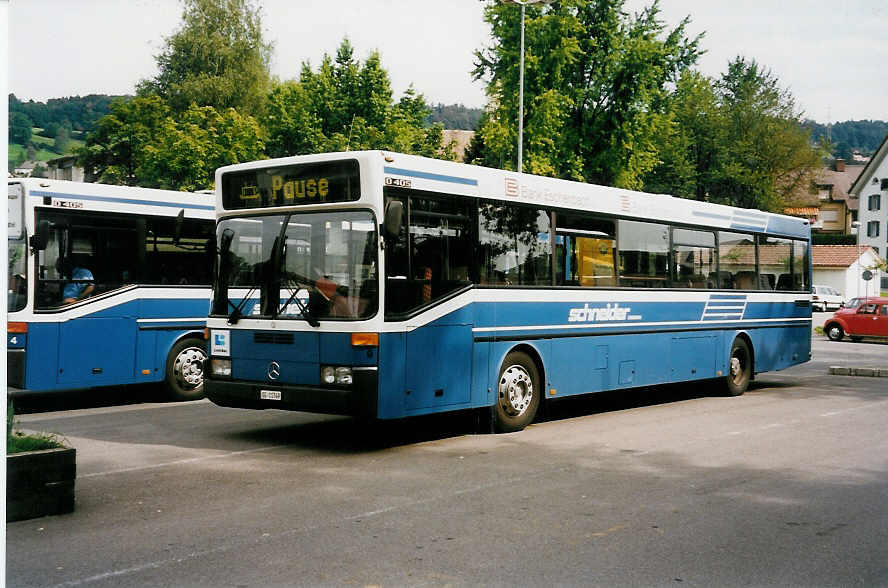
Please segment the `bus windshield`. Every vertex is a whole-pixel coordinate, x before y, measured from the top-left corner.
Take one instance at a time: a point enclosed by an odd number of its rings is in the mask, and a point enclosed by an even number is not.
[[[354,320],[372,317],[378,309],[377,243],[376,224],[370,211],[322,212],[245,217],[221,220],[217,230],[219,258],[213,303],[213,315],[228,315],[234,323],[241,316],[305,319],[313,324],[317,318]]]

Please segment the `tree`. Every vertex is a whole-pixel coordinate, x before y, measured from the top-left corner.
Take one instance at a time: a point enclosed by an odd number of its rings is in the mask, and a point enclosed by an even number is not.
[[[259,126],[254,118],[242,115],[230,108],[220,113],[211,106],[200,107],[193,105],[179,117],[166,117],[144,148],[144,154],[136,173],[141,185],[161,188],[194,191],[213,187],[215,170],[220,166],[264,158],[264,147]]]
[[[670,100],[672,126],[658,137],[658,163],[645,177],[644,189],[742,207],[778,211],[797,193],[807,191],[820,164],[823,153],[811,145],[809,132],[803,129],[801,115],[790,92],[780,87],[777,77],[757,63],[738,56],[729,63],[727,71],[715,81],[696,73],[682,75]]]
[[[15,143],[24,145],[30,142],[32,135],[32,128],[33,124],[30,118],[23,114],[18,112],[10,112],[9,117],[8,139],[10,143]]]
[[[154,79],[144,80],[138,86],[138,93],[143,96],[155,94],[163,98],[174,112],[184,112],[192,103],[201,106],[211,106],[220,111],[233,107],[242,114],[255,115],[261,112],[270,83],[269,66],[273,45],[263,40],[260,8],[254,8],[252,0],[184,0],[184,9],[181,28],[165,40],[165,49],[156,57],[159,73]]]
[[[339,46],[335,58],[325,54],[317,71],[307,63],[303,63],[299,79],[276,83],[270,93],[261,123],[267,134],[268,154],[272,157],[319,152],[367,149],[386,149],[435,157],[454,158],[452,148],[442,147],[442,125],[425,126],[425,122],[430,110],[423,97],[410,87],[397,103],[393,103],[391,82],[377,52],[372,52],[363,63],[355,59],[353,46],[346,38]]]
[[[63,126],[58,126],[54,138],[54,145],[56,153],[64,154],[67,150],[70,144],[70,133],[69,129]]]
[[[192,105],[184,113],[176,114],[157,96],[140,96],[128,101],[118,101],[112,105],[111,113],[99,121],[96,131],[88,137],[85,145],[77,152],[84,168],[96,175],[98,182],[184,190],[211,188],[215,169],[224,165],[263,158],[265,149],[261,129],[255,119],[228,108],[220,113],[215,108]]]
[[[78,162],[101,183],[132,185],[148,185],[140,183],[137,173],[141,163],[145,147],[153,138],[156,131],[170,114],[170,110],[160,97],[152,95],[135,97],[131,100],[119,99],[111,104],[109,114],[99,119],[93,132],[88,136],[84,146],[77,151]]]
[[[625,187],[640,187],[642,176],[657,164],[655,138],[672,125],[665,108],[668,88],[697,58],[699,37],[689,40],[685,35],[686,19],[670,32],[659,19],[657,3],[630,17],[623,12],[623,0],[565,0],[544,7],[527,7],[525,65],[525,168],[533,173]],[[473,77],[487,80],[488,111],[480,130],[484,164],[511,168],[515,160],[518,102],[520,11],[513,5],[492,3],[485,8],[485,19],[492,27],[494,46],[477,52]]]

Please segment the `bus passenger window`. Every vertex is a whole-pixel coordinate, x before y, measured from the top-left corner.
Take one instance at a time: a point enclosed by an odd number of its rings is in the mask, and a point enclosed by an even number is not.
[[[718,280],[718,288],[725,289],[743,289],[755,287],[755,279],[752,285],[748,285],[746,276],[751,272],[754,278],[756,269],[755,244],[753,235],[723,231],[718,231],[718,261],[719,265]]]
[[[397,239],[389,238],[386,242],[386,290],[385,311],[387,315],[403,314],[436,300],[471,283],[469,272],[474,254],[472,235],[473,202],[468,199],[456,197],[428,197],[423,194],[400,190],[388,189],[386,199],[397,199],[405,203],[402,227]]]
[[[618,221],[618,238],[620,281],[620,286],[648,288],[657,288],[666,287],[668,279],[669,227],[665,225],[623,220]]]
[[[777,275],[776,290],[781,291],[789,291],[798,289],[798,285],[794,284],[793,271],[792,240],[758,235],[758,251],[759,273],[764,274],[772,274]]]
[[[556,254],[555,283],[560,286],[576,286],[591,287],[616,285],[615,274],[615,254],[616,246],[614,222],[588,215],[556,213],[556,224],[555,249]]]
[[[672,279],[672,286],[684,288],[714,288],[717,281],[715,250],[715,236],[713,232],[674,228],[672,233],[673,243],[674,275]]]
[[[509,203],[484,203],[479,206],[479,240],[481,264],[481,283],[493,285],[552,285],[551,268],[550,217],[548,212],[534,208],[519,206]]]

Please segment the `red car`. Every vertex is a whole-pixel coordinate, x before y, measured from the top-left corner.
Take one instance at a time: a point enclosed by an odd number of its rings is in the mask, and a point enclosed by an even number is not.
[[[823,329],[830,340],[839,341],[847,334],[852,341],[858,341],[864,337],[879,337],[888,338],[888,298],[881,297],[853,298],[845,307],[838,310],[825,323]]]

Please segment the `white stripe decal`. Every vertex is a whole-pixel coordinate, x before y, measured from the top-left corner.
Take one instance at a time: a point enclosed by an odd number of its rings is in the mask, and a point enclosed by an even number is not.
[[[715,329],[722,328],[722,326],[713,326],[713,321],[672,321],[674,322],[618,323],[584,324],[521,326],[497,327],[479,327],[473,328],[473,332],[494,332],[554,330],[560,330],[595,329],[621,327],[658,326],[706,326]],[[719,321],[719,325],[730,324],[738,324],[747,325],[753,323],[798,322],[812,322],[807,318],[775,318],[771,319],[752,319],[729,321]]]

